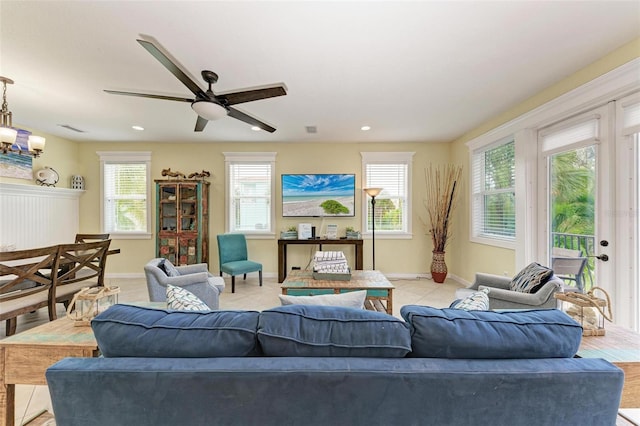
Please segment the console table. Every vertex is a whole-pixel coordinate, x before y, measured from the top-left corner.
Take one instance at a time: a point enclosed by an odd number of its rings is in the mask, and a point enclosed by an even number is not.
[[[287,245],[319,245],[319,249],[322,250],[322,245],[353,245],[355,248],[355,254],[356,258],[355,265],[356,270],[363,270],[363,239],[328,239],[278,239],[278,282],[281,283],[285,280],[287,268]]]

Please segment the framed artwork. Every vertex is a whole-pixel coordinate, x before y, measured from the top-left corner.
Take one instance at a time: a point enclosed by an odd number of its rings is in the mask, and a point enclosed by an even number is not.
[[[33,179],[32,158],[28,153],[28,138],[31,132],[25,130],[17,129],[17,136],[16,141],[12,147],[14,149],[19,149],[28,154],[19,155],[21,154],[11,152],[6,154],[0,154],[0,176],[31,180]]]

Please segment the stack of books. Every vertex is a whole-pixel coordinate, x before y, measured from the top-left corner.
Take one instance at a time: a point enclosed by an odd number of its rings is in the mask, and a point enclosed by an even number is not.
[[[313,274],[315,279],[330,279],[349,280],[351,275],[349,267],[345,256],[342,251],[317,251],[314,256],[314,261]]]

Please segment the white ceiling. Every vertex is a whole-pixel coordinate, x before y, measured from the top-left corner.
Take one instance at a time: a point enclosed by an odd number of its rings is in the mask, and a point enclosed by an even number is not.
[[[0,74],[16,81],[7,90],[9,109],[13,112],[15,124],[77,141],[170,141],[199,142],[223,141],[350,142],[427,142],[450,141],[640,36],[640,1],[502,1],[326,2],[244,1],[0,1]],[[196,117],[188,103],[110,95],[102,91],[108,89],[190,97],[190,92],[136,41],[140,34],[152,36],[206,89],[199,72],[207,68],[219,74],[216,93],[284,81],[289,90],[287,96],[241,104],[238,108],[278,128],[275,133],[254,132],[244,123],[228,117],[209,124],[203,133],[193,133]],[[57,125],[67,124],[87,132],[78,134]],[[304,126],[318,126],[317,134],[307,134]],[[143,133],[131,129],[132,124],[146,127]],[[369,132],[360,131],[362,124],[373,127]]]

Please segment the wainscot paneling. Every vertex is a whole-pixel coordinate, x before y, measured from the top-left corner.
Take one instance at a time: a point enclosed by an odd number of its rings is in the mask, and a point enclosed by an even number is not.
[[[6,183],[0,183],[0,250],[16,250],[72,242],[79,229],[79,198],[85,191],[71,189]]]

